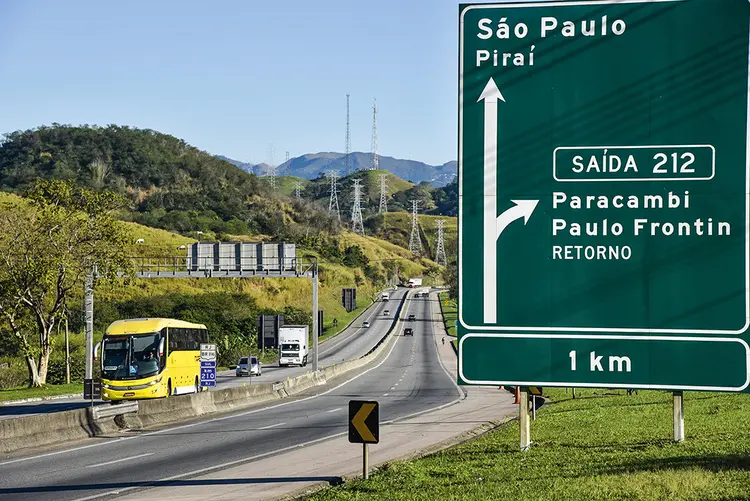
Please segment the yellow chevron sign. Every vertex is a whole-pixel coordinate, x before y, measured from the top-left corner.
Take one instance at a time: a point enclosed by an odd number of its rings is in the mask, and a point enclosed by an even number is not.
[[[357,401],[353,400],[349,402],[349,439],[350,443],[379,443],[379,411],[378,402],[374,401]]]

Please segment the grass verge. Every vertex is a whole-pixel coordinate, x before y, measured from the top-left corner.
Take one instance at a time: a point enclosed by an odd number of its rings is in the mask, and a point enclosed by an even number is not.
[[[449,336],[456,337],[457,333],[456,323],[457,319],[457,306],[455,301],[449,300],[449,294],[447,291],[439,293],[439,299],[446,330]]]
[[[750,399],[748,395],[692,392],[685,394],[686,442],[679,444],[672,442],[671,393],[652,391],[626,397],[625,391],[577,390],[577,399],[560,389],[549,389],[544,392],[549,401],[539,412],[531,427],[532,449],[524,454],[518,451],[519,425],[516,420],[480,438],[415,461],[389,463],[372,475],[368,481],[358,480],[321,491],[304,499],[315,500],[361,499],[387,500],[433,500],[437,499],[494,500],[739,500],[750,500]]]
[[[333,319],[326,319],[324,316],[323,328],[323,332],[319,339],[320,342],[335,336],[342,332],[355,317],[372,305],[368,298],[358,299],[359,306],[355,310],[336,316],[337,324],[334,328]],[[366,300],[368,304],[363,304]]]
[[[83,384],[70,383],[72,384],[54,385],[49,385],[39,388],[28,388],[24,387],[20,388],[0,389],[0,402],[7,401],[19,400],[31,398],[45,397],[78,393],[83,393]]]

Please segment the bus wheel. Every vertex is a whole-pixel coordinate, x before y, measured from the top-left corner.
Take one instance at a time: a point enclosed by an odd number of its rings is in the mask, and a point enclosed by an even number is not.
[[[167,393],[166,397],[168,398],[170,397],[172,392],[172,388],[171,379],[169,379],[167,385]]]

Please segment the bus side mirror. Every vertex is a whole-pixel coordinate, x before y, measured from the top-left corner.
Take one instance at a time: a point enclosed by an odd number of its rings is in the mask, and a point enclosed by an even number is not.
[[[163,337],[160,341],[159,346],[159,356],[162,357],[164,356],[165,341]]]
[[[98,355],[99,349],[101,345],[101,342],[98,342],[93,349],[93,359],[94,361],[98,360]]]

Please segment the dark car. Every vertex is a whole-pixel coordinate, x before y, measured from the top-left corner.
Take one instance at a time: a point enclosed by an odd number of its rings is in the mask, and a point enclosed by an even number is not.
[[[404,336],[413,336],[413,329],[408,327],[404,329]]]
[[[407,321],[415,321],[416,319],[416,318],[415,314],[411,314],[409,315],[408,316]]]

